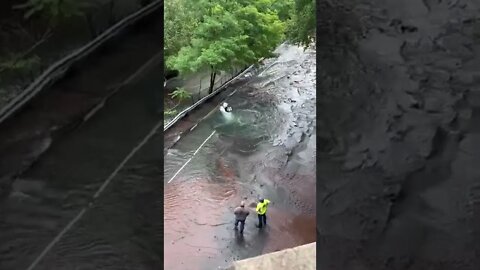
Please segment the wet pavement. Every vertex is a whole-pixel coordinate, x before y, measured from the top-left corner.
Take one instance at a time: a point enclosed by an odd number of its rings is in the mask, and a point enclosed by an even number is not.
[[[0,200],[0,269],[124,269],[155,269],[162,260],[160,227],[150,231],[154,224],[161,225],[160,215],[147,211],[154,210],[154,203],[147,200],[161,197],[161,192],[152,197],[148,193],[156,190],[153,186],[158,178],[152,178],[149,169],[143,170],[142,186],[112,191],[108,185],[97,200],[92,198],[102,187],[108,177],[121,188],[129,184],[133,176],[129,176],[131,166],[150,162],[132,157],[125,165],[119,166],[131,151],[161,119],[151,99],[164,81],[156,74],[162,73],[162,67],[150,67],[121,87],[115,94],[111,95],[118,84],[126,81],[141,67],[157,54],[161,37],[156,22],[153,27],[145,27],[140,31],[134,31],[121,45],[106,52],[100,57],[83,63],[85,69],[74,71],[35,98],[24,109],[11,119],[1,125]],[[158,160],[152,165],[156,175],[161,175],[162,156],[159,149]],[[80,215],[80,219],[63,234],[58,235]],[[162,137],[155,141],[161,145]],[[157,148],[151,147],[144,151]]]
[[[163,122],[152,105],[152,91],[163,83],[157,69],[152,69],[136,81],[125,86],[85,121],[36,144],[27,144],[34,133],[25,129],[18,144],[5,140],[4,153],[20,153],[21,169],[3,179],[11,185],[6,187],[0,207],[0,269],[158,269],[164,259],[166,269],[213,269],[226,265],[231,261],[315,241],[315,140],[315,75],[314,54],[294,47],[282,47],[280,60],[260,77],[245,78],[216,98],[222,98],[237,90],[229,99],[238,116],[236,122],[227,124],[215,112],[209,115],[211,102],[190,115],[184,122],[180,122],[171,132],[180,132],[182,127],[190,127],[206,116],[193,130],[173,135],[167,133],[164,139],[162,132]],[[245,196],[250,204],[260,195],[273,201],[269,211],[269,227],[260,233],[254,226],[254,214],[249,218],[243,238],[236,238],[232,223],[232,210]],[[211,134],[216,131],[182,172],[168,184],[168,179]],[[165,182],[161,183],[165,159]],[[49,127],[56,123],[43,118]],[[165,236],[165,254],[162,244]]]
[[[279,58],[266,60],[260,70],[249,74],[233,87],[226,90],[224,96],[233,109],[233,120],[227,121],[216,107],[224,100],[218,97],[207,105],[208,109],[179,123],[182,128],[174,128],[165,134],[165,204],[164,208],[165,222],[165,269],[214,269],[227,266],[233,261],[316,241],[315,220],[315,153],[316,149],[315,104],[315,52],[292,46],[283,45],[278,48]],[[241,200],[246,200],[249,207],[254,207],[257,197],[265,197],[272,201],[268,214],[268,227],[259,231],[255,226],[257,218],[253,208],[247,222],[243,238],[233,228],[233,210]],[[201,119],[196,124],[193,119]]]
[[[149,212],[154,210],[155,201],[147,201],[161,197],[161,191],[154,187],[160,179],[162,164],[161,147],[158,147],[158,155],[141,155],[134,157],[123,166],[119,166],[127,156],[156,124],[163,125],[160,117],[147,106],[150,95],[150,90],[155,88],[163,81],[156,75],[159,70],[152,70],[144,79],[123,89],[106,103],[104,108],[72,133],[57,139],[45,153],[26,171],[14,178],[11,190],[0,206],[1,216],[0,269],[153,269],[161,260],[162,254],[156,246],[161,242],[161,227],[151,231],[150,223],[160,226],[161,213]],[[82,214],[81,219],[62,236],[34,268],[28,268],[68,224],[74,220],[85,209],[89,210]],[[96,200],[91,198],[111,175],[113,185],[107,187]],[[162,138],[151,141],[144,151],[155,150],[155,142],[160,146]],[[146,166],[139,174],[146,174],[141,176],[131,171],[136,172],[135,166]],[[153,158],[158,158],[151,166],[142,165],[151,163]],[[149,196],[150,192],[159,192],[154,196]],[[146,160],[134,162],[142,158]],[[119,168],[118,173],[114,173]]]

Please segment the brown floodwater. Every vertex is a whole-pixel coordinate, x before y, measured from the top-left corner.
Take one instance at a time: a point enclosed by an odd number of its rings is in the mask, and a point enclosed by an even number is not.
[[[315,205],[315,95],[315,71],[314,53],[292,46],[281,46],[278,50],[280,57],[266,61],[264,66],[255,74],[251,74],[244,84],[237,84],[235,94],[225,99],[233,108],[232,117],[225,118],[219,110],[210,104],[209,109],[216,110],[190,131],[180,132],[177,127],[171,134],[167,131],[166,138],[177,140],[175,144],[168,143],[164,158],[165,182],[164,205],[165,269],[214,269],[227,266],[234,261],[313,242],[316,238]],[[244,199],[251,210],[242,237],[234,229],[234,219],[233,210]],[[261,196],[272,201],[267,214],[267,227],[261,230],[256,228],[257,218],[254,208],[256,202]],[[190,116],[198,120],[202,117]],[[209,114],[205,111],[198,114]]]

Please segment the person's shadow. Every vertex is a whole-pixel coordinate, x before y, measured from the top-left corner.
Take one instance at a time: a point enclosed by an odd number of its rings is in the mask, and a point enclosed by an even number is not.
[[[243,234],[238,231],[235,231],[235,242],[238,246],[243,247],[245,247],[245,240]]]

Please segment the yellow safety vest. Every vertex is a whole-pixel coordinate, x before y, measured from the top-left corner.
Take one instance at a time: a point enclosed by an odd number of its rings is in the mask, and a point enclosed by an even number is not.
[[[263,203],[259,202],[256,207],[256,211],[258,215],[259,214],[262,215],[266,213],[268,205],[270,202],[270,201],[266,199],[265,198]]]

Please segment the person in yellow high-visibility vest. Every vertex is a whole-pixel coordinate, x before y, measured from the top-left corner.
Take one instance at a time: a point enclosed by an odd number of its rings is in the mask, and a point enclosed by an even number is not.
[[[261,228],[267,224],[266,220],[266,214],[268,206],[270,202],[268,199],[265,199],[261,198],[257,204],[256,209],[256,211],[258,215],[258,219],[259,223],[256,227]]]

